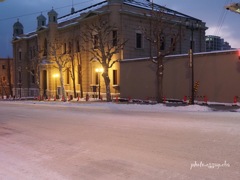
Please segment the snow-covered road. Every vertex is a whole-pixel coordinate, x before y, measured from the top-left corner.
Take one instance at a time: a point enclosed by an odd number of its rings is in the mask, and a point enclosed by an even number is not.
[[[206,107],[201,106],[171,107],[166,107],[162,105],[132,105],[108,103],[77,103],[25,102],[0,102],[0,180],[31,179],[60,179],[92,180],[96,179],[105,180],[123,180],[127,179],[138,180],[180,179],[185,180],[196,179],[227,179],[236,180],[240,179],[240,112],[213,112]]]

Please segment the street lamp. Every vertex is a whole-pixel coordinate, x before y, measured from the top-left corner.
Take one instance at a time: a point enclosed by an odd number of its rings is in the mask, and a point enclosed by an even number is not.
[[[95,70],[98,74],[98,81],[99,87],[98,88],[98,92],[99,96],[98,94],[99,99],[101,99],[100,94],[100,87],[101,89],[100,82],[101,82],[100,79],[100,73],[104,72],[103,71],[103,68],[96,68]]]
[[[240,13],[240,3],[232,3],[226,6],[225,7],[226,9],[236,13]]]
[[[186,28],[191,30],[191,40],[189,54],[189,66],[191,69],[191,104],[194,104],[195,93],[194,86],[194,59],[193,57],[194,53],[193,55],[194,47],[194,42],[193,40],[194,30],[196,30],[200,28],[200,24],[198,22],[194,22],[187,20],[186,21]]]
[[[53,74],[53,78],[55,79],[55,91],[56,89],[55,93],[56,91],[55,95],[56,99],[57,99],[57,79],[59,76],[59,74]]]

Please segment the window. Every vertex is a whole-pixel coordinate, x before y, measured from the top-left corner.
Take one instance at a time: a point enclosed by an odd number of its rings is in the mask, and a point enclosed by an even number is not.
[[[34,85],[35,81],[35,71],[33,69],[31,72],[31,83],[33,83]]]
[[[6,77],[4,76],[2,76],[2,82],[5,82],[6,81]]]
[[[94,49],[97,49],[98,48],[99,38],[98,40],[98,35],[97,34],[93,36],[93,45]]]
[[[67,44],[65,43],[63,44],[62,53],[65,54],[66,54]]]
[[[118,84],[117,77],[117,70],[113,70],[113,85],[117,85]]]
[[[19,54],[19,61],[23,60],[22,59],[22,53],[20,49]]]
[[[175,36],[171,38],[171,47],[172,51],[175,51],[176,49],[176,35],[173,35]]]
[[[78,68],[78,84],[81,84],[81,65],[79,63]]]
[[[165,50],[165,37],[163,36],[161,36],[160,43],[160,50]]]
[[[113,30],[112,33],[112,44],[113,46],[117,46],[118,37],[117,30]]]
[[[2,69],[6,69],[6,65],[2,65]]]
[[[66,72],[67,78],[67,82],[65,83],[70,84],[70,69],[68,67]]]
[[[37,56],[36,55],[36,50],[35,46],[33,46],[32,51],[33,57]]]
[[[18,82],[21,83],[22,76],[20,75],[22,75],[20,70],[19,72],[18,70]]]
[[[136,33],[136,48],[142,48],[142,34],[140,33]]]
[[[69,54],[71,54],[72,50],[72,43],[70,41],[68,44]]]
[[[98,85],[99,83],[99,73],[97,72],[95,72],[95,78],[96,82],[95,80],[96,83],[94,84]]]
[[[80,47],[79,40],[77,40],[76,43],[76,52],[80,52]]]
[[[44,44],[44,49],[43,56],[47,56],[47,39],[45,37]]]

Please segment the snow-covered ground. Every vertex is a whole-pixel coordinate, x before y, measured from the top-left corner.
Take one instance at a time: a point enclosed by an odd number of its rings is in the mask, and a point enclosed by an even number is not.
[[[54,179],[59,180],[63,179],[84,180],[146,180],[175,179],[179,180],[226,179],[236,180],[240,179],[240,112],[216,112],[206,106],[199,105],[170,107],[159,104],[154,105],[95,102],[73,102],[9,101],[0,101],[0,180],[27,179],[31,180]]]

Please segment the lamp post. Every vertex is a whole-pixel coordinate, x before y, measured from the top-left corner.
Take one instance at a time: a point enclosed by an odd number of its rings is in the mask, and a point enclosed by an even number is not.
[[[59,76],[59,74],[54,74],[53,77],[55,80],[55,91],[56,89],[55,94],[57,100],[57,79]]]
[[[200,26],[198,22],[194,22],[187,20],[186,21],[186,25],[187,29],[190,29],[191,31],[191,40],[189,54],[189,66],[191,70],[191,104],[194,104],[195,95],[194,84],[194,55],[193,57],[194,49],[194,43],[193,39],[194,33],[195,30],[199,29]]]
[[[101,99],[100,94],[100,87],[101,89],[100,82],[101,82],[100,79],[100,73],[104,72],[103,71],[103,68],[96,68],[96,70],[95,70],[98,74],[98,86],[99,84],[98,91],[98,95],[99,99]]]

